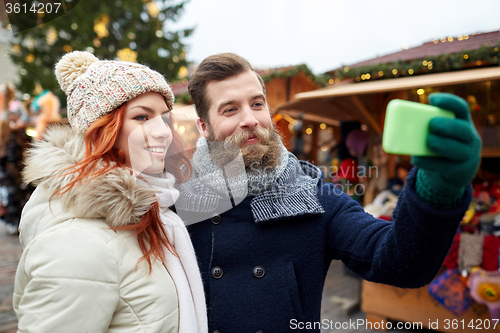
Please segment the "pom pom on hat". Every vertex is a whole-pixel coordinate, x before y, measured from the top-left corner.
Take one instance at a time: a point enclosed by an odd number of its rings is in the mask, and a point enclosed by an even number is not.
[[[65,93],[68,93],[68,88],[75,79],[86,71],[89,66],[93,63],[99,61],[99,59],[89,52],[75,51],[65,55],[61,60],[57,63],[55,73],[60,86]]]
[[[57,64],[55,70],[58,81],[67,96],[67,117],[72,128],[83,133],[99,118],[115,110],[128,101],[147,92],[156,92],[163,96],[168,109],[172,109],[174,98],[172,92],[163,75],[143,65],[131,62],[99,60],[89,52],[75,51],[65,55]]]

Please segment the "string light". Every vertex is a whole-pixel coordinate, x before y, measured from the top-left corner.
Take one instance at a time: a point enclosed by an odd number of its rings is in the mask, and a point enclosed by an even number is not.
[[[453,42],[454,38],[450,36],[449,35],[448,40],[449,42]]]
[[[188,73],[188,68],[187,70],[186,66],[182,66],[179,70],[178,74],[179,78],[183,79],[183,78],[187,77]]]
[[[413,69],[409,69],[408,72],[410,75],[413,75],[414,71]]]
[[[325,128],[326,130],[327,125],[325,123],[321,123],[320,125],[320,129],[324,130]]]
[[[464,59],[468,59],[469,58],[468,54],[464,54],[463,57]]]
[[[136,62],[138,53],[134,51],[129,48],[127,48],[117,51],[117,55],[120,60],[125,61],[132,62]]]
[[[392,72],[393,75],[395,75],[399,72],[398,71],[397,69],[393,69]]]
[[[107,25],[109,21],[109,16],[104,14],[98,19],[94,21],[94,31],[97,35],[98,38],[101,39],[109,36],[109,33],[107,29]]]
[[[18,52],[19,54],[21,49],[20,46],[18,44],[16,44],[12,46],[12,51],[17,54]]]
[[[154,2],[150,2],[146,4],[148,12],[151,17],[156,18],[160,12],[160,10]]]
[[[417,90],[417,94],[419,95],[423,95],[425,92],[425,90],[421,88]]]
[[[58,35],[56,30],[54,27],[50,27],[48,30],[46,37],[46,41],[48,45],[52,46],[57,40]]]
[[[26,62],[31,63],[33,62],[35,58],[33,54],[30,54],[26,56]]]
[[[310,135],[311,133],[312,135],[313,129],[309,127],[309,128],[306,129],[306,134]]]

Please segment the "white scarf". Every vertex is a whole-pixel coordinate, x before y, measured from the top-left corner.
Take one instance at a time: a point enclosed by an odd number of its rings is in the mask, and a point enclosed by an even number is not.
[[[174,176],[169,173],[165,172],[154,176],[143,174],[138,174],[137,179],[139,184],[144,187],[152,188],[158,191],[157,196],[160,209],[160,216],[164,226],[168,239],[174,248],[179,257],[177,257],[169,251],[165,249],[165,265],[176,286],[179,306],[179,333],[206,333],[208,329],[206,307],[203,286],[193,246],[186,228],[179,216],[169,209],[175,202],[179,196],[179,191],[173,187],[175,182]]]

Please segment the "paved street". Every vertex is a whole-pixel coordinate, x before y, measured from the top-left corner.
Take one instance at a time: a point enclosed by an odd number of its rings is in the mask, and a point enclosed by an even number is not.
[[[0,333],[12,333],[16,332],[17,324],[15,315],[12,309],[12,300],[13,284],[17,263],[21,255],[22,250],[17,236],[13,236],[7,235],[5,226],[0,222]],[[364,319],[364,313],[358,310],[348,315],[343,310],[338,302],[331,301],[344,298],[349,299],[355,299],[360,291],[357,279],[345,275],[342,263],[336,261],[331,264],[326,283],[323,300],[322,319],[327,320],[333,323],[337,322],[339,325],[360,319]],[[358,329],[335,329],[335,324],[329,325],[331,327],[323,329],[321,333],[327,333],[340,332],[344,333],[355,332],[361,332],[368,333],[377,331]],[[411,331],[393,329],[388,332],[394,333],[399,332],[411,333]]]
[[[0,333],[12,333],[17,331],[17,323],[15,315],[12,309],[12,303],[13,283],[18,261],[20,258],[22,250],[17,236],[7,235],[5,225],[0,222]]]

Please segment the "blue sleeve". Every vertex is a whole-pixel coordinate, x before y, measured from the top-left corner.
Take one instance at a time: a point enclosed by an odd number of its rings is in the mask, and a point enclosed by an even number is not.
[[[352,270],[368,281],[387,284],[405,288],[417,288],[429,283],[435,276],[440,268],[451,246],[459,225],[471,199],[472,190],[470,184],[463,195],[459,206],[453,209],[444,211],[431,206],[417,195],[415,188],[415,182],[417,170],[415,167],[409,174],[406,185],[399,197],[394,213],[394,221],[390,222],[377,219],[364,211],[362,207],[346,195],[337,195],[336,202],[336,209],[332,215],[328,231],[328,247],[333,259],[340,259]]]

